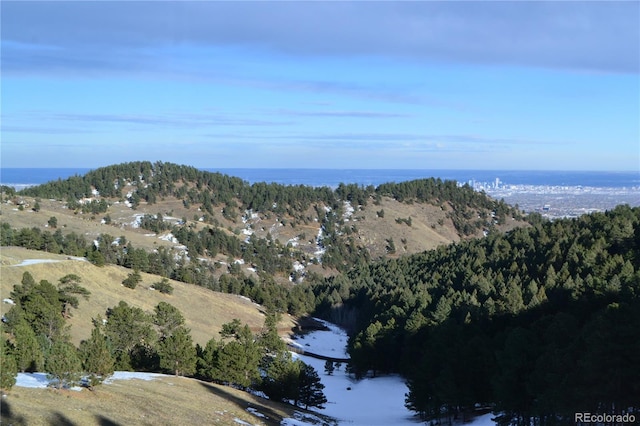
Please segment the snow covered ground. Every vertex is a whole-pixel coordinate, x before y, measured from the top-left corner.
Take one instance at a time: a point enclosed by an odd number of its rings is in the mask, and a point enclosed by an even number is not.
[[[25,259],[20,263],[12,266],[18,267],[19,266],[26,266],[43,263],[55,263],[60,262],[60,260],[52,259]]]
[[[298,354],[292,354],[314,367],[318,372],[325,387],[324,392],[328,401],[324,409],[315,409],[319,413],[336,418],[340,424],[347,424],[351,426],[367,426],[384,425],[413,426],[426,423],[420,422],[404,405],[405,394],[408,390],[402,377],[394,375],[365,379],[358,381],[347,375],[344,364],[335,370],[332,375],[327,375],[324,370],[325,361]],[[322,321],[329,329],[328,331],[314,331],[296,339],[294,343],[304,349],[319,354],[339,358],[346,357],[347,334],[340,328],[330,323]],[[50,384],[45,373],[18,373],[16,387],[45,388]],[[114,381],[135,379],[144,380],[153,380],[165,375],[161,374],[117,371],[103,383],[108,385]],[[322,423],[319,418],[307,413],[296,411],[293,418],[283,419],[282,426],[297,426],[316,425]],[[489,413],[478,417],[465,425],[474,426],[494,426],[493,414]]]
[[[20,264],[10,265],[14,267],[26,266],[45,263],[57,263],[62,261],[63,260],[53,259],[26,259],[21,262]],[[68,255],[67,260],[86,261],[87,259],[83,257],[79,257],[69,256]]]
[[[334,371],[332,375],[327,375],[324,370],[325,361],[302,355],[292,354],[314,367],[318,372],[325,387],[324,392],[328,402],[323,410],[316,410],[324,414],[335,418],[342,424],[369,426],[380,425],[412,425],[423,424],[404,405],[405,394],[409,391],[401,376],[394,375],[372,378],[367,378],[357,381],[346,374],[344,364]],[[347,357],[346,350],[348,339],[346,332],[331,323],[321,321],[328,327],[330,331],[315,331],[298,338],[294,341],[295,345],[314,353],[338,358]],[[467,425],[474,426],[494,426],[495,424],[491,419],[494,415],[488,414],[478,417]],[[300,418],[284,420],[283,424],[295,426],[313,424]]]
[[[50,385],[50,381],[47,377],[47,373],[18,373],[15,386],[29,388],[46,388]],[[117,380],[129,380],[133,379],[146,380],[153,380],[159,377],[166,376],[162,374],[122,371],[117,371],[102,383],[109,384]],[[76,387],[72,390],[81,390],[81,387]],[[175,376],[167,376],[171,378]]]

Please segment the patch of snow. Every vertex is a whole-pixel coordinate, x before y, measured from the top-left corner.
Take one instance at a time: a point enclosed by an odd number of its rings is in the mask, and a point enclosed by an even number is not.
[[[116,372],[103,382],[105,384],[109,384],[116,380],[129,380],[134,379],[143,380],[147,381],[154,380],[161,377],[176,377],[174,376],[168,376],[163,374],[155,373],[138,372],[122,371],[114,371]]]
[[[282,426],[304,426],[313,425],[326,424],[326,420],[315,415],[309,413],[305,413],[297,411],[294,411],[293,418],[284,418],[280,424]]]
[[[152,233],[147,233],[149,234],[144,234],[144,236],[149,237],[154,237],[158,234]]]
[[[344,219],[350,218],[353,214],[355,210],[353,206],[351,205],[350,201],[344,201],[343,204],[345,212],[343,216]]]
[[[265,415],[259,412],[256,408],[252,407],[247,407],[247,412],[248,412],[254,415],[254,416],[267,419],[268,417]]]
[[[164,241],[167,241],[176,244],[180,243],[179,242],[174,236],[172,233],[168,233],[157,237],[160,239]]]
[[[242,230],[244,231],[242,231],[244,235],[249,235],[249,236],[253,234],[255,232],[252,229],[246,228],[244,229]]]
[[[47,373],[38,372],[36,373],[18,373],[16,377],[16,381],[15,386],[27,388],[46,388],[50,386],[55,386],[58,381],[47,378]],[[83,387],[75,386],[67,389],[77,391],[81,391]]]
[[[292,245],[292,247],[297,247],[299,244],[299,237],[295,237],[293,238],[288,240],[287,243]]]
[[[246,268],[246,270],[253,272],[257,272],[255,268],[251,267],[247,267],[249,268]]]
[[[303,271],[305,270],[305,266],[298,261],[295,261],[293,264],[293,269],[298,272]]]
[[[326,249],[322,246],[323,234],[323,229],[321,226],[318,230],[318,234],[316,238],[316,245],[317,249],[314,253],[318,259],[320,261],[321,261],[321,257],[326,251]]]
[[[15,386],[19,387],[30,388],[47,388],[49,385],[49,380],[46,373],[18,373],[16,380]]]
[[[234,422],[242,425],[247,425],[251,426],[251,423],[249,423],[245,421],[238,418],[234,418]]]
[[[344,364],[330,376],[323,371],[325,361],[298,354],[292,354],[295,358],[299,358],[317,370],[324,385],[324,392],[328,401],[324,409],[315,411],[336,418],[340,424],[371,426],[378,425],[419,425],[414,414],[404,406],[404,399],[408,389],[403,378],[397,375],[393,375],[362,379],[358,381],[346,373]],[[326,331],[314,331],[303,336],[298,336],[292,344],[315,353],[340,358],[347,358],[346,349],[348,336],[345,331],[331,323],[320,320],[330,330]],[[315,421],[306,414],[296,412],[293,418],[284,419],[281,425],[297,426],[324,423]],[[494,426],[493,414],[478,416],[473,422],[464,425],[479,426]]]
[[[133,216],[134,220],[130,223],[131,227],[136,228],[140,228],[141,223],[142,219],[144,216],[144,214],[136,214],[134,215]],[[131,203],[127,202],[124,203],[128,206],[126,207],[131,207]]]
[[[12,266],[20,267],[18,266],[28,266],[36,264],[49,263],[56,263],[60,262],[60,260],[52,259],[25,259],[20,263]]]
[[[9,304],[11,305],[15,305],[15,303],[12,299],[6,298],[4,300],[3,298],[3,303]]]
[[[237,259],[233,262],[236,264],[244,265],[245,263],[244,259]]]

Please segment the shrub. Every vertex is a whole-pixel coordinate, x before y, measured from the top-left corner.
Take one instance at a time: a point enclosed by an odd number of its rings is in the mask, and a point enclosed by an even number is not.
[[[168,279],[166,278],[162,278],[162,280],[158,282],[156,282],[152,284],[152,288],[164,294],[172,294],[173,292],[173,288]]]
[[[143,280],[142,279],[139,272],[138,271],[134,271],[133,273],[128,274],[127,278],[121,282],[123,285],[128,288],[135,289],[138,283],[139,283]]]

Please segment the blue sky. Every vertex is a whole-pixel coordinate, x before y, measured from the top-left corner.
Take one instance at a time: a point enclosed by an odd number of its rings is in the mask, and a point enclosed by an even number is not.
[[[2,167],[95,167],[135,160],[168,161],[205,168],[238,167],[476,169],[531,170],[640,170],[640,2],[202,2],[1,2],[1,163]]]

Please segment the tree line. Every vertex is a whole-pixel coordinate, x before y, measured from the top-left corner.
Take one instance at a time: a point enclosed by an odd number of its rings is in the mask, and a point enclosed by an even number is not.
[[[349,350],[355,372],[360,375],[399,372],[408,379],[407,406],[428,418],[473,411],[474,404],[486,404],[502,414],[501,422],[516,424],[552,424],[573,421],[572,415],[577,409],[596,412],[638,411],[640,398],[640,360],[637,356],[640,338],[640,208],[620,206],[613,210],[516,229],[504,235],[496,233],[482,239],[466,241],[407,257],[357,265],[345,275],[329,278],[314,287],[317,310],[334,321],[341,321],[352,329]]]
[[[487,216],[486,211],[493,212],[498,223],[503,223],[508,216],[522,218],[521,212],[502,201],[497,201],[475,191],[467,185],[459,185],[454,181],[444,181],[435,178],[419,179],[407,182],[382,184],[377,187],[342,183],[334,190],[328,187],[317,187],[260,182],[251,184],[236,177],[199,170],[193,167],[161,162],[131,162],[95,169],[82,176],[75,176],[24,189],[18,193],[27,196],[68,200],[71,205],[78,207],[77,200],[92,196],[93,190],[97,190],[101,197],[130,201],[135,209],[142,200],[153,205],[158,199],[171,196],[183,200],[186,206],[197,205],[211,216],[215,216],[214,207],[222,206],[225,218],[236,221],[238,211],[251,210],[256,212],[286,214],[298,219],[304,219],[306,210],[314,204],[320,203],[333,209],[339,208],[343,200],[365,206],[372,199],[378,204],[384,195],[405,203],[419,202],[451,207],[450,215],[457,230],[462,235],[472,235],[479,227],[492,227],[494,219]],[[480,218],[471,222],[475,211],[483,212]]]
[[[81,342],[78,349],[71,343],[66,320],[71,314],[70,309],[79,307],[78,296],[89,298],[91,293],[81,285],[81,278],[75,275],[68,275],[61,278],[57,287],[44,279],[37,284],[29,272],[25,272],[20,284],[15,285],[11,295],[14,305],[3,318],[1,347],[3,368],[0,374],[0,388],[7,390],[14,386],[17,372],[46,372],[49,378],[58,389],[82,384],[89,387],[97,385],[112,375],[115,370],[158,372],[198,378],[240,388],[261,390],[272,399],[306,407],[321,407],[326,401],[317,371],[301,361],[293,359],[277,333],[278,313],[267,312],[263,331],[255,335],[237,319],[222,326],[219,339],[211,338],[204,347],[194,343],[181,312],[172,305],[164,301],[155,306],[153,312],[146,312],[123,301],[105,311],[105,317],[94,318],[90,338]]]

